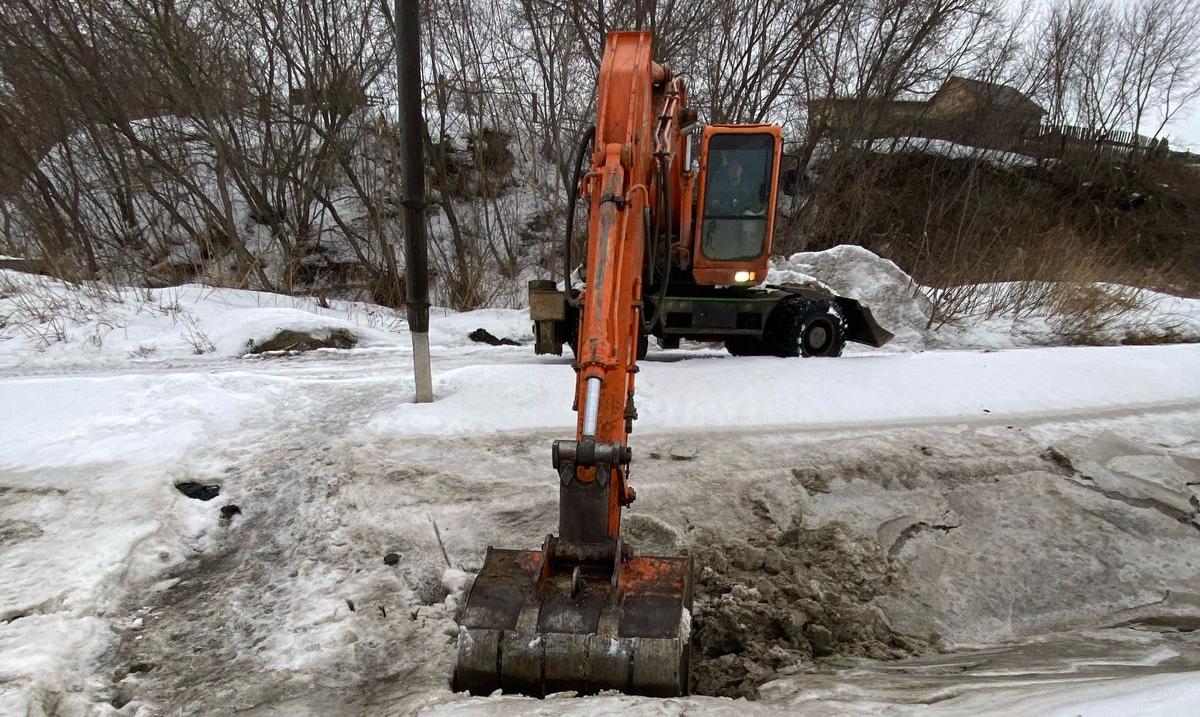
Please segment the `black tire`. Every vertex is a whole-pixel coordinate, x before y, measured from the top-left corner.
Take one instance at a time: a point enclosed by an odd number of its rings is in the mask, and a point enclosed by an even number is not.
[[[636,358],[640,362],[645,359],[648,353],[649,342],[649,338],[646,334],[639,332],[636,351],[637,351]]]
[[[566,343],[569,347],[571,351],[571,356],[577,361],[579,353],[578,344],[578,326],[577,322],[568,322],[569,329]]]
[[[836,357],[841,355],[846,341],[846,321],[840,309],[835,303],[817,300],[808,301],[797,297],[782,301],[770,315],[763,339],[771,354],[782,357]]]
[[[835,304],[831,304],[808,316],[800,335],[800,352],[802,357],[837,357],[842,354],[846,341],[846,321],[840,309]]]
[[[758,356],[770,353],[762,340],[752,336],[740,336],[731,336],[725,339],[724,344],[727,351],[734,356]]]

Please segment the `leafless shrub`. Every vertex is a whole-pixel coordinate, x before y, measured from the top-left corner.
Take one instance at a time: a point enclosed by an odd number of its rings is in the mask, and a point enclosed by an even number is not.
[[[135,349],[127,353],[130,359],[147,359],[157,354],[158,350],[157,344],[151,343],[146,343],[140,345]]]
[[[215,351],[216,347],[202,327],[201,321],[193,314],[185,312],[180,315],[180,320],[183,326],[181,335],[196,355],[202,355]]]
[[[1044,319],[1049,331],[1070,343],[1111,343],[1111,326],[1147,306],[1147,291],[1132,284],[1153,281],[1143,271],[1132,266],[1115,253],[1081,240],[1077,235],[1061,230],[1048,233],[1033,249],[1014,254],[1006,264],[995,263],[984,267],[968,264],[951,268],[943,277],[951,285],[927,291],[932,309],[930,328],[1000,318],[1016,323],[1038,318]]]

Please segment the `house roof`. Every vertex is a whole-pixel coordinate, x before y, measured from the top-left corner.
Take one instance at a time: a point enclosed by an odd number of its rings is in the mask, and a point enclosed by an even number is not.
[[[952,84],[958,84],[964,87],[985,103],[997,107],[1032,113],[1041,115],[1046,113],[1044,109],[1026,95],[1015,88],[1007,85],[955,76],[951,76],[935,94],[934,99]]]

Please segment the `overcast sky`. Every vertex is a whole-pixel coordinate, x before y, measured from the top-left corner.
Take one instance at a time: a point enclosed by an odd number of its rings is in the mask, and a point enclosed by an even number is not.
[[[1200,153],[1200,97],[1186,109],[1190,110],[1187,116],[1177,119],[1166,127],[1165,133],[1170,139],[1170,146],[1175,149],[1187,149],[1191,151]]]

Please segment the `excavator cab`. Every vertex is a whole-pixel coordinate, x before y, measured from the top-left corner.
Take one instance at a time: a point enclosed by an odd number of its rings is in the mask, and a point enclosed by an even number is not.
[[[782,142],[781,131],[777,125],[709,125],[703,130],[699,172],[699,194],[697,202],[693,277],[699,285],[758,284],[765,276],[771,249]]]

